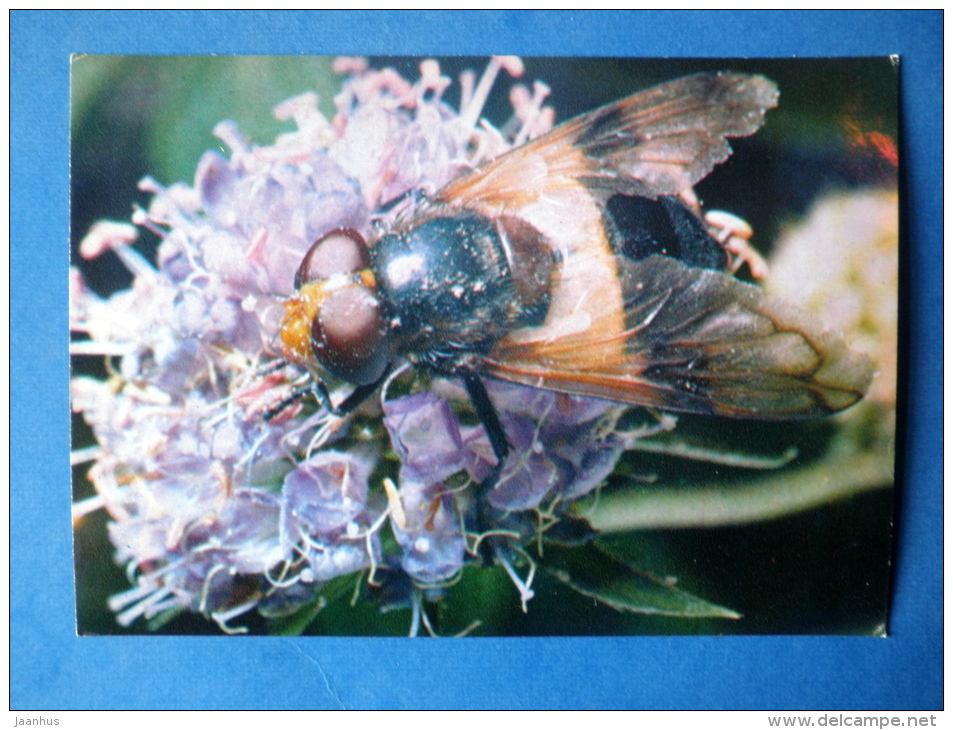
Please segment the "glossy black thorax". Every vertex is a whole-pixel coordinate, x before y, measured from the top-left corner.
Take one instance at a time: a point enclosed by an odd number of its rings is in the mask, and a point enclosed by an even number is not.
[[[517,328],[542,325],[549,308],[559,257],[536,229],[519,219],[504,217],[494,220],[470,211],[442,214],[438,212],[379,238],[371,248],[371,263],[378,295],[389,319],[389,333],[396,350],[415,363],[446,374],[469,368],[479,356],[486,355],[501,338]],[[697,268],[724,269],[727,261],[723,247],[708,234],[703,223],[679,199],[661,197],[654,200],[633,196],[615,195],[609,201],[604,215],[605,236],[616,255],[637,261],[654,254],[665,255]]]
[[[549,289],[555,260],[534,231],[495,221],[474,213],[436,215],[403,230],[384,235],[371,247],[371,263],[379,298],[386,308],[396,349],[415,363],[442,372],[456,372],[469,365],[474,356],[486,355],[498,340],[516,328],[542,323],[549,306]]]

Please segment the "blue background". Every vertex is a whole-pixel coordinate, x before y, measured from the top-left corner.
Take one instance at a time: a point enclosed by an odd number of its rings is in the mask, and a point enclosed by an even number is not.
[[[15,12],[11,13],[11,647],[11,709],[22,711],[95,708],[533,708],[938,709],[942,707],[942,278],[942,12],[410,12]],[[368,54],[484,54],[491,51],[532,55],[676,56],[901,56],[903,280],[901,313],[907,317],[901,343],[906,399],[901,401],[896,567],[889,638],[817,637],[472,639],[462,640],[110,637],[76,638],[69,517],[67,299],[69,53]]]

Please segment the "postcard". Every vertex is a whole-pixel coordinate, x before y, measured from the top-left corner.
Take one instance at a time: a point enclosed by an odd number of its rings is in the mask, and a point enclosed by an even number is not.
[[[442,636],[730,634],[887,634],[896,421],[898,269],[898,63],[895,58],[733,59],[150,57],[83,55],[72,60],[70,321],[74,549],[78,634]]]

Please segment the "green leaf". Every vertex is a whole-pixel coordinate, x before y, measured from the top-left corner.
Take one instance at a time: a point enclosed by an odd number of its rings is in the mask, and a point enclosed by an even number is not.
[[[311,601],[290,615],[274,620],[271,624],[271,634],[281,636],[299,636],[307,629],[317,616],[326,606],[354,589],[354,576],[346,575],[334,579],[325,584]]]
[[[157,88],[157,102],[148,122],[149,135],[148,146],[151,173],[165,184],[180,181],[191,182],[197,161],[205,150],[222,148],[221,142],[213,137],[212,130],[220,120],[233,120],[253,145],[270,144],[278,133],[290,131],[295,125],[290,122],[278,122],[271,111],[277,103],[306,91],[317,91],[325,114],[333,113],[332,97],[340,90],[340,79],[331,73],[331,57],[264,57],[234,56],[228,57],[186,56],[163,59],[163,64],[150,69]]]
[[[498,566],[489,567],[470,565],[463,567],[458,581],[437,604],[436,618],[439,623],[436,627],[441,635],[448,636],[473,635],[503,635],[506,630],[506,623],[510,615],[519,605],[513,586],[502,567]]]
[[[599,534],[584,517],[571,515],[562,515],[559,520],[548,527],[543,534],[543,538],[546,542],[568,547],[574,547],[586,544],[597,538]]]
[[[648,438],[638,439],[632,444],[632,450],[655,454],[704,462],[714,465],[721,465],[735,468],[769,470],[780,469],[798,457],[798,449],[792,445],[780,454],[761,454],[707,444],[702,440],[673,434],[669,432]]]
[[[742,616],[730,609],[707,601],[675,587],[674,581],[661,579],[638,570],[608,555],[595,545],[570,549],[547,544],[544,558],[538,566],[580,593],[621,611],[674,616],[686,618],[714,618],[737,619]]]

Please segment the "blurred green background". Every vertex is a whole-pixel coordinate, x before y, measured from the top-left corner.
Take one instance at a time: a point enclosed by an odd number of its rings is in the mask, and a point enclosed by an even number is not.
[[[545,575],[538,576],[528,615],[521,612],[517,595],[502,570],[468,570],[436,616],[441,630],[451,634],[480,618],[477,634],[517,635],[719,633],[868,633],[880,631],[885,621],[891,549],[892,491],[879,489],[787,518],[736,527],[645,531],[606,538],[613,553],[657,576],[677,576],[679,587],[745,615],[738,621],[669,618],[620,613],[578,594]],[[190,182],[201,153],[222,145],[210,132],[221,119],[233,119],[253,144],[265,145],[291,126],[275,120],[270,111],[277,102],[310,89],[320,94],[322,111],[330,118],[340,79],[331,73],[329,58],[279,57],[162,57],[76,56],[72,62],[71,215],[72,258],[94,290],[103,295],[130,285],[129,274],[110,253],[90,262],[76,256],[78,243],[97,219],[128,220],[134,203],[146,206],[149,197],[137,190],[138,180],[149,174],[161,183]],[[527,58],[523,84],[538,79],[550,86],[558,122],[649,86],[698,71],[731,70],[765,74],[782,90],[778,108],[768,113],[766,126],[751,138],[731,141],[735,154],[697,187],[706,207],[724,209],[750,221],[758,248],[766,254],[781,228],[800,217],[825,192],[895,184],[896,170],[868,149],[857,147],[855,131],[879,132],[897,141],[897,71],[888,59],[706,60]],[[105,604],[107,597],[129,587],[123,572],[112,563],[103,513],[95,513],[76,532],[77,610],[80,633],[142,633],[146,626],[118,627]],[[683,417],[678,432],[728,450],[776,455],[793,444],[807,461],[823,454],[835,427],[828,422],[771,425]],[[642,475],[658,477],[655,488],[723,480],[744,481],[748,471],[630,452],[608,488],[627,488]],[[407,610],[381,616],[369,605],[350,606],[350,591],[320,614],[310,631],[331,634],[406,634],[410,619]],[[483,115],[499,126],[509,117],[509,78],[502,73]],[[198,616],[180,615],[161,629],[162,633],[219,633],[217,626]],[[416,80],[419,59],[372,58],[374,67],[393,66],[408,80]],[[439,58],[444,73],[454,78],[464,69],[483,70],[484,59]],[[81,418],[73,416],[74,448],[90,445],[92,438]],[[83,466],[74,469],[74,500],[91,495]],[[74,364],[76,372],[105,374],[99,363],[83,357]],[[252,614],[238,620],[259,634],[270,630],[266,621]],[[151,257],[157,240],[145,231],[136,246]],[[459,88],[455,83],[443,98],[456,107]]]

